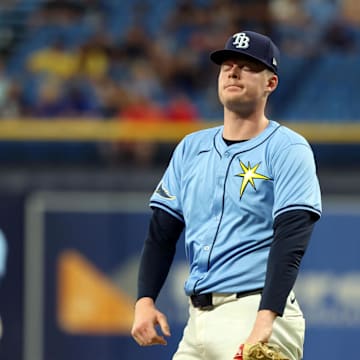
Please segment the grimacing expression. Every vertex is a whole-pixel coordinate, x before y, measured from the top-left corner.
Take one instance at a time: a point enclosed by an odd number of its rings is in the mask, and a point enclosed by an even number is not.
[[[264,101],[269,94],[276,88],[277,80],[275,85],[270,83],[276,76],[262,63],[244,56],[245,57],[236,57],[225,60],[220,67],[220,70],[218,80],[218,88],[219,98],[222,104],[235,112],[238,107],[256,105],[260,100]]]

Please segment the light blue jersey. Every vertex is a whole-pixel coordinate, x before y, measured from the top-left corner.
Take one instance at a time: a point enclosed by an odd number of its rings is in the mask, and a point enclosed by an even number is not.
[[[227,146],[222,137],[223,126],[203,130],[186,136],[178,145],[168,167],[150,200],[150,206],[161,208],[185,223],[185,243],[186,253],[190,266],[190,273],[185,285],[186,294],[210,292],[233,293],[257,289],[264,286],[268,254],[273,238],[273,222],[276,216],[290,210],[303,209],[321,215],[321,197],[312,150],[306,140],[298,134],[274,121],[270,121],[268,127],[258,136],[250,140]]]

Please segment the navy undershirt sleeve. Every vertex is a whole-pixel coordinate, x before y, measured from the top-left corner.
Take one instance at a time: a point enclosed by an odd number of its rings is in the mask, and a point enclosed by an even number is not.
[[[259,310],[265,309],[272,310],[282,317],[284,310],[288,296],[294,285],[298,274],[300,263],[308,245],[313,229],[315,223],[319,218],[317,214],[304,210],[293,210],[282,214],[276,217],[274,224],[274,239],[270,251],[268,260],[266,278],[261,300]]]
[[[165,211],[154,207],[149,226],[148,234],[143,247],[138,278],[138,299],[142,297],[150,297],[155,301],[165,281],[170,269],[176,250],[176,244],[184,228],[184,223],[174,217]]]

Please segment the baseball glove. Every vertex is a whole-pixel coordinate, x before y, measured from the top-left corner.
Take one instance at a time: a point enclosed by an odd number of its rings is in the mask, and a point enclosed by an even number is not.
[[[239,349],[234,358],[234,360],[290,360],[287,356],[283,354],[278,346],[272,344],[259,342],[255,344],[242,344]]]

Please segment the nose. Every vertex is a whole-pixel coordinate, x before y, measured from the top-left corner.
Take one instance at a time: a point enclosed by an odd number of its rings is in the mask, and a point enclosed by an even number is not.
[[[229,78],[235,78],[235,79],[239,78],[241,70],[241,66],[240,68],[237,64],[233,64],[231,70],[229,72]]]

